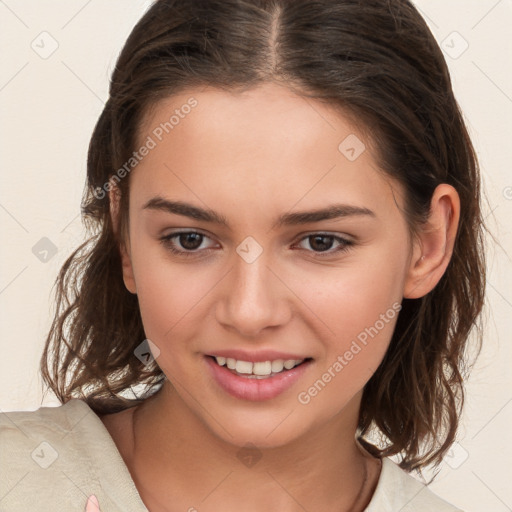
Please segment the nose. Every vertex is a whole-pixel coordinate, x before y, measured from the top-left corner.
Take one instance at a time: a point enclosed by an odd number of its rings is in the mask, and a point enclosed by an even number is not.
[[[291,316],[290,297],[292,293],[284,283],[281,276],[271,267],[264,251],[255,261],[249,262],[245,260],[237,254],[234,258],[234,263],[231,270],[224,279],[223,287],[221,289],[221,298],[218,302],[216,313],[217,319],[225,328],[234,331],[239,335],[249,338],[261,337],[266,329],[279,327],[286,324]]]

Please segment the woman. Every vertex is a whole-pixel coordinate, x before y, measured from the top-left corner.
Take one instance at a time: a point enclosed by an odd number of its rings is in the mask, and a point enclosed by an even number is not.
[[[408,1],[159,1],[155,2],[130,34],[112,76],[109,98],[91,139],[84,213],[96,234],[67,260],[59,276],[58,309],[42,360],[43,377],[64,405],[53,410],[11,413],[2,419],[2,442],[13,474],[22,473],[30,459],[47,466],[20,496],[10,493],[9,510],[27,510],[38,488],[38,506],[95,507],[95,494],[101,510],[293,511],[297,510],[390,511],[457,511],[405,472],[439,463],[455,439],[463,392],[461,373],[468,336],[482,307],[484,283],[478,164],[454,96],[442,54],[420,15]],[[67,491],[57,499],[50,491],[57,484]],[[390,455],[400,455],[400,468],[390,460]]]

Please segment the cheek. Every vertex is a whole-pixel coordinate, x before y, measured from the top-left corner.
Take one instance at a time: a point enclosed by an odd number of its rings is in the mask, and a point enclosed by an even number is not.
[[[365,255],[355,257],[342,268],[335,269],[330,268],[325,272],[302,276],[300,288],[297,295],[304,298],[308,308],[316,314],[316,324],[325,326],[320,329],[326,336],[322,339],[323,353],[316,377],[323,381],[334,382],[343,387],[343,396],[360,390],[378,367],[389,345],[401,305],[406,259],[397,246],[368,249]]]
[[[200,325],[199,319],[204,318],[205,314],[204,308],[206,304],[205,298],[213,289],[217,280],[206,267],[195,266],[193,271],[187,266],[173,263],[166,259],[162,252],[157,249],[152,251],[140,251],[133,253],[133,258],[139,305],[146,336],[163,350],[174,339],[189,338]]]
[[[395,297],[391,286],[386,290],[373,286],[361,286],[368,283],[365,278],[357,279],[357,275],[352,274],[350,279],[341,279],[337,291],[323,297],[324,304],[314,304],[312,309],[321,311],[322,321],[329,326],[329,333],[322,340],[323,352],[317,363],[315,369],[304,384],[297,397],[299,403],[320,422],[335,414],[345,407],[354,396],[361,391],[377,369],[385,355],[389,345],[400,309],[400,297]]]
[[[342,340],[355,337],[366,328],[372,326],[396,303],[401,303],[406,263],[405,259],[389,250],[380,250],[376,248],[367,250],[364,256],[357,255],[346,261],[343,266],[326,268],[321,271],[301,272],[300,279],[295,280],[297,294],[326,326],[331,335]]]

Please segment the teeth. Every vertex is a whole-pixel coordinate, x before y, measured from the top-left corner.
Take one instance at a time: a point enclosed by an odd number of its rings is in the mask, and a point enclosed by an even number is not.
[[[257,362],[253,363],[248,361],[236,360],[232,358],[219,357],[215,357],[217,363],[220,367],[226,365],[228,369],[234,370],[240,374],[251,375],[263,377],[279,373],[286,369],[291,369],[304,361],[304,359],[294,360],[282,360],[282,359],[271,361]]]
[[[264,362],[257,362],[253,364],[252,374],[263,376],[272,374],[272,365],[270,361],[266,361]]]
[[[244,361],[237,360],[236,362],[236,366],[235,368],[238,373],[249,374],[251,374],[253,369],[253,363]]]
[[[272,361],[271,366],[271,368],[273,373],[277,373],[282,371],[284,367],[284,361],[280,359],[278,360]]]

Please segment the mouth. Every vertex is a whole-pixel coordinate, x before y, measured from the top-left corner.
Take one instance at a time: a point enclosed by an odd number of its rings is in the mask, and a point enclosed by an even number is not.
[[[263,358],[258,356],[259,361],[250,361],[223,356],[205,355],[205,360],[213,380],[217,384],[216,389],[240,400],[255,401],[263,401],[275,398],[293,387],[304,375],[313,362],[313,358],[293,359],[276,359],[260,360]]]
[[[306,362],[313,358],[297,359],[279,359],[254,362],[218,356],[206,356],[213,360],[219,367],[224,367],[234,374],[240,377],[252,379],[268,379],[289,371]]]

